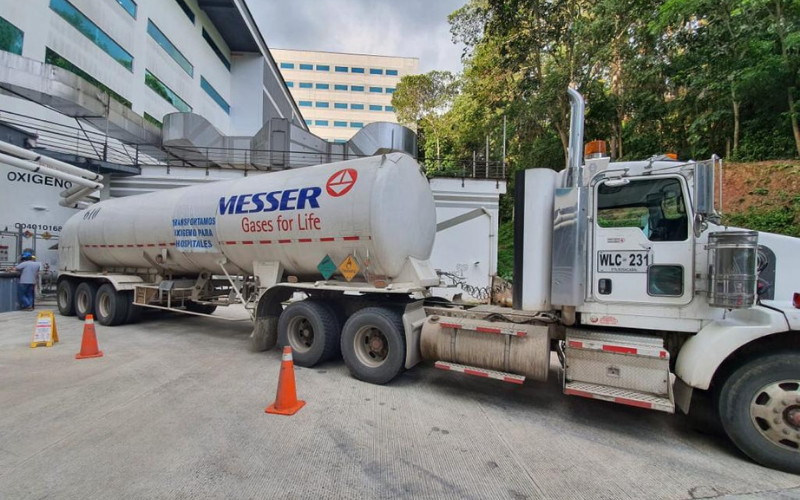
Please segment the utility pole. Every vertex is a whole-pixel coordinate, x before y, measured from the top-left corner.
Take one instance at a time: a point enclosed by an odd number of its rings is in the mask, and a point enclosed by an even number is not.
[[[473,150],[473,154],[472,171],[472,178],[475,178],[476,174],[476,152],[477,151]]]
[[[489,176],[489,136],[487,133],[486,140],[486,145],[485,162],[486,166],[485,177],[488,178]]]
[[[506,115],[503,115],[503,135],[502,170],[502,177],[505,178],[506,166],[506,127],[507,123],[506,119]]]

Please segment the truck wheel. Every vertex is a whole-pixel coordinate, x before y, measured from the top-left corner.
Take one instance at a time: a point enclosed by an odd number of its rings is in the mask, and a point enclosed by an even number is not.
[[[253,332],[250,337],[250,348],[251,352],[262,352],[270,349],[274,347],[276,343],[278,335],[278,324],[279,318],[274,315],[255,319]]]
[[[725,431],[738,448],[755,461],[764,466],[800,475],[800,352],[769,355],[752,361],[736,370],[723,384],[719,398],[719,414]]]
[[[337,317],[333,311],[327,304],[312,300],[304,300],[290,304],[280,315],[278,325],[278,340],[281,346],[291,346],[295,364],[305,367],[310,367],[320,362],[328,360],[335,356],[340,336],[340,331]]]
[[[75,291],[75,297],[74,301],[76,314],[79,319],[83,321],[88,314],[94,314],[95,307],[94,306],[96,294],[98,287],[96,283],[89,281],[79,283]]]
[[[99,323],[105,326],[115,326],[124,323],[127,318],[129,305],[127,294],[116,291],[113,285],[107,283],[100,286],[95,297],[95,305],[96,317]]]
[[[202,304],[192,301],[186,301],[185,306],[186,310],[191,312],[210,315],[215,311],[217,307],[216,305]]]
[[[345,325],[341,340],[341,352],[346,365],[355,378],[374,384],[384,384],[390,381],[403,371],[406,357],[406,347],[403,323],[400,314],[387,308],[379,307],[370,307],[361,310],[352,315]]]
[[[76,286],[75,282],[69,279],[63,279],[58,282],[57,289],[57,304],[59,312],[62,316],[75,316],[75,298]]]
[[[132,324],[136,323],[140,320],[143,309],[142,307],[134,305],[134,291],[124,291],[123,295],[128,304],[128,312],[124,324]]]

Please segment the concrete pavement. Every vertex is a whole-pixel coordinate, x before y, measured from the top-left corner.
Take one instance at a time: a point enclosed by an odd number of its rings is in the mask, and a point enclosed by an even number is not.
[[[76,361],[83,324],[76,319],[56,316],[61,342],[52,348],[29,348],[35,312],[0,313],[0,499],[294,498],[579,499],[672,499],[707,498],[800,500],[800,477],[766,469],[748,461],[725,438],[695,433],[681,417],[562,395],[554,368],[549,383],[527,383],[521,387],[434,370],[430,365],[415,367],[387,386],[371,386],[351,378],[341,361],[296,371],[299,396],[308,403],[295,417],[268,415],[262,410],[274,398],[280,361],[278,350],[253,354],[246,350],[250,326],[241,309],[217,314],[244,320],[236,322],[166,314],[147,315],[140,324],[109,328],[96,325],[103,358]]]

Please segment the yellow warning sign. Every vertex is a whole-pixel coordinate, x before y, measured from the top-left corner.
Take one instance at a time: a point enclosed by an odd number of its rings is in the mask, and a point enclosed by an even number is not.
[[[39,347],[43,345],[50,348],[54,343],[59,341],[54,314],[50,311],[43,311],[38,313],[36,324],[31,343],[31,348]]]
[[[351,254],[338,266],[339,270],[348,282],[352,280],[357,274],[360,270],[358,264]]]

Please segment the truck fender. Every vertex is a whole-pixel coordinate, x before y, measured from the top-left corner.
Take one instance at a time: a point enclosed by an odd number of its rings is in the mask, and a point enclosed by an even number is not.
[[[69,277],[81,281],[95,280],[108,282],[113,286],[116,291],[121,291],[134,290],[136,285],[144,284],[144,280],[139,276],[135,275],[113,274],[97,273],[77,272],[61,271],[58,277]]]
[[[785,316],[781,312],[760,306],[727,312],[724,319],[712,321],[695,335],[687,340],[678,354],[675,371],[677,377],[690,387],[705,390],[709,388],[714,375],[723,362],[742,347],[758,339],[781,332],[788,332],[790,329]]]

